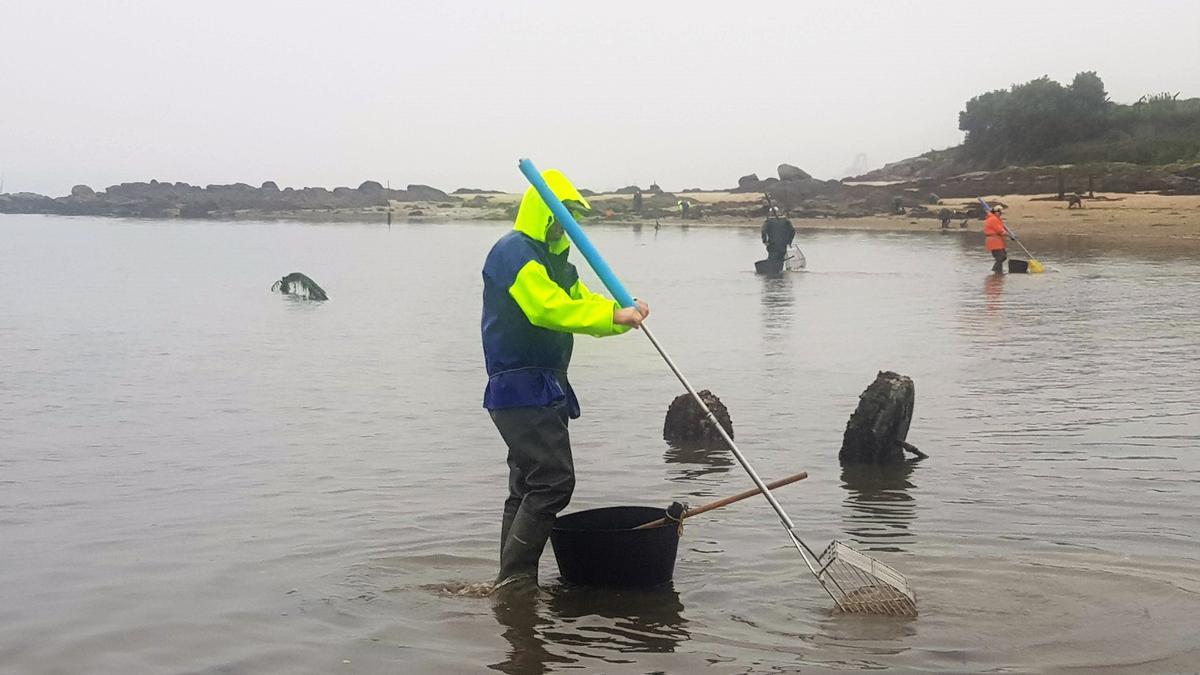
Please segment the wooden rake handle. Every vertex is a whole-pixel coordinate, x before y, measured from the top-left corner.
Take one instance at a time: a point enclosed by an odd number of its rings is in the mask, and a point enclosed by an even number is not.
[[[724,498],[696,508],[690,509],[683,513],[681,519],[685,519],[760,494],[761,490],[755,488],[735,495]],[[790,476],[786,477],[767,484],[767,488],[772,490],[807,478],[808,474],[804,471]],[[668,524],[668,519],[664,517],[638,526],[632,529],[648,529]]]

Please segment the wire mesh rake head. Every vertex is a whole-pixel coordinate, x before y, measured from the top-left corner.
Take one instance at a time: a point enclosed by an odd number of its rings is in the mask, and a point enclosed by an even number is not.
[[[817,577],[833,598],[840,612],[915,617],[917,613],[914,594],[904,577],[894,569],[858,551],[839,541],[832,541],[818,559]]]

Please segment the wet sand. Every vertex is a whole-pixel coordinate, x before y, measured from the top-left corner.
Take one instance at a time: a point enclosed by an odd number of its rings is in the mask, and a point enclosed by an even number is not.
[[[1074,239],[1094,244],[1168,249],[1180,247],[1192,251],[1200,250],[1200,196],[1167,196],[1140,194],[1099,195],[1097,200],[1084,200],[1084,208],[1068,209],[1065,202],[1045,200],[1052,195],[984,196],[990,201],[998,200],[1007,206],[1005,220],[1012,230],[1028,242],[1048,242],[1055,239]],[[940,220],[905,216],[874,216],[867,218],[841,219],[792,219],[797,227],[817,229],[927,232],[940,230]],[[943,205],[952,209],[964,209],[975,201],[967,199],[945,199]],[[982,232],[982,220],[967,220],[966,231]],[[951,230],[960,230],[960,219],[951,223]]]

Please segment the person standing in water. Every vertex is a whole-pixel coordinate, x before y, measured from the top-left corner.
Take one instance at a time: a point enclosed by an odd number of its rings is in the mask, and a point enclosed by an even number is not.
[[[1003,264],[1007,257],[1005,236],[1012,238],[1002,219],[1003,207],[998,205],[992,208],[984,223],[985,245],[994,258],[993,273],[1003,274]]]
[[[781,216],[777,208],[772,206],[769,210],[768,218],[764,221],[761,232],[762,240],[767,249],[768,255],[768,260],[781,261],[785,259],[788,247],[792,244],[795,236],[795,229],[790,220]]]
[[[483,403],[508,448],[509,492],[503,508],[499,573],[496,580],[497,589],[523,580],[536,587],[538,563],[558,512],[568,505],[576,482],[567,423],[580,415],[579,403],[567,377],[575,332],[600,337],[622,334],[639,326],[650,311],[641,300],[636,308],[623,308],[615,301],[590,291],[579,278],[576,267],[567,260],[570,242],[563,228],[532,186],[524,194],[512,230],[500,238],[487,255],[482,273],[484,283],[481,331],[488,380]],[[591,206],[561,172],[550,170],[542,174],[550,188],[576,218],[590,212]]]
[[[949,225],[952,217],[952,212],[947,208],[943,207],[939,212],[939,219],[941,223],[941,229],[949,229]]]

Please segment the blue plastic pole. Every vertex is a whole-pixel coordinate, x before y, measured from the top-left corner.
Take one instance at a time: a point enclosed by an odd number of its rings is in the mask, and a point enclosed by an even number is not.
[[[990,214],[992,210],[989,204],[981,197],[977,197],[982,206],[984,210],[985,215]]]
[[[598,251],[592,244],[580,226],[559,198],[548,186],[541,174],[529,159],[519,159],[519,168],[547,205],[579,251],[586,259],[616,301],[624,307],[636,307],[635,301]]]

